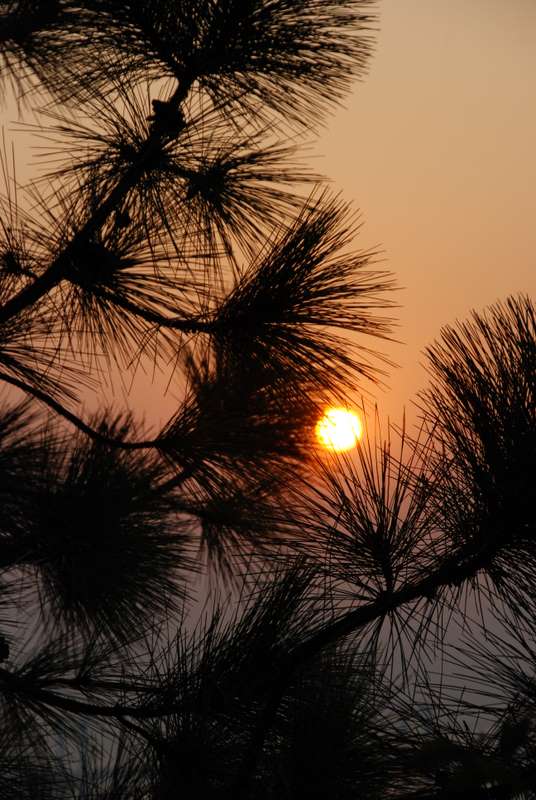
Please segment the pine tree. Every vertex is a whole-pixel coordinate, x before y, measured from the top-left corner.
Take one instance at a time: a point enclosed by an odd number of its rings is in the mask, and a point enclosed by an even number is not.
[[[427,351],[431,386],[420,395],[422,425],[418,435],[370,419],[355,457],[318,452],[314,426],[326,405],[345,405],[380,378],[387,363],[371,342],[391,336],[394,278],[377,266],[377,253],[354,249],[359,223],[348,205],[298,162],[297,148],[357,79],[365,76],[377,27],[374,0],[12,0],[0,4],[1,81],[5,101],[15,93],[23,120],[18,128],[38,139],[45,170],[21,183],[4,135],[2,212],[0,220],[0,377],[6,389],[0,414],[0,563],[0,799],[168,800],[196,795],[213,798],[412,798],[532,798],[536,796],[536,653],[534,500],[536,468],[536,308],[529,297],[511,298],[448,328]],[[156,433],[126,408],[105,405],[106,386],[150,372],[168,374],[178,400],[172,417]],[[90,394],[102,398],[97,413],[84,412]],[[152,385],[157,409],[165,380]]]

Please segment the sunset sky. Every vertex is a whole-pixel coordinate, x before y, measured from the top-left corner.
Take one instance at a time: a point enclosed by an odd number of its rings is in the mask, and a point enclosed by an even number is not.
[[[396,294],[399,344],[385,344],[387,354],[400,366],[390,371],[387,390],[375,392],[381,415],[399,423],[404,408],[411,423],[417,416],[411,400],[426,383],[422,351],[438,335],[442,325],[466,318],[469,312],[521,291],[536,296],[536,0],[378,0],[379,19],[376,50],[367,78],[354,86],[343,107],[327,118],[320,138],[309,142],[309,165],[332,180],[331,187],[360,210],[363,226],[355,247],[381,249],[383,267],[393,272],[402,290]],[[176,408],[176,398],[152,386],[148,375],[142,388],[134,391],[127,402],[161,425]],[[17,111],[13,107],[7,130],[17,128]],[[14,135],[19,153],[23,145],[20,133]]]
[[[480,309],[515,292],[536,293],[536,1],[525,0],[379,0],[380,21],[376,53],[367,79],[357,86],[342,108],[328,122],[315,150],[322,155],[311,162],[360,208],[364,225],[358,246],[383,248],[386,267],[394,271],[401,286],[398,337],[405,344],[389,346],[389,354],[401,366],[390,374],[388,391],[377,396],[381,411],[398,422],[404,404],[410,420],[416,417],[410,399],[426,383],[421,350],[437,336],[442,325],[466,317],[472,308]]]

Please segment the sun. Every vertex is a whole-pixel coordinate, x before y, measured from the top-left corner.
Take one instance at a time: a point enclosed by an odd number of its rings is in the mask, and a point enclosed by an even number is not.
[[[361,421],[357,415],[349,409],[341,407],[332,407],[327,409],[322,417],[318,422],[316,426],[316,436],[321,445],[327,449],[332,451],[341,452],[349,450],[356,446],[363,433],[363,427]]]

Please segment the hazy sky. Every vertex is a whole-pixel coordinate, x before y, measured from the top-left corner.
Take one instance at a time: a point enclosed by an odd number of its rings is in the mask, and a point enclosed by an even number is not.
[[[536,293],[536,0],[378,0],[380,17],[376,53],[370,64],[370,73],[346,100],[345,106],[326,120],[325,131],[313,148],[312,166],[332,179],[334,187],[361,210],[363,225],[357,248],[382,248],[385,266],[394,272],[400,285],[397,336],[404,344],[388,346],[388,353],[400,366],[389,374],[389,390],[376,396],[382,413],[399,422],[404,405],[410,420],[416,417],[410,400],[426,382],[421,351],[438,335],[441,327],[514,292]],[[129,399],[137,407],[141,406],[157,425],[167,419],[177,402],[149,382]]]
[[[313,162],[360,208],[364,223],[359,246],[381,246],[385,254],[385,265],[395,272],[401,286],[398,336],[405,345],[389,347],[389,352],[401,368],[391,372],[389,393],[377,395],[381,410],[398,421],[403,404],[412,417],[411,397],[426,383],[421,350],[438,335],[441,325],[465,318],[469,312],[520,291],[536,295],[536,4],[535,0],[379,0],[380,24],[376,54],[370,65],[370,74],[329,122],[315,150],[324,155]]]

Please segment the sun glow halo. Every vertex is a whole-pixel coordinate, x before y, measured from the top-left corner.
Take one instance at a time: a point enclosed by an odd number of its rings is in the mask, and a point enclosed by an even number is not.
[[[316,435],[319,442],[324,448],[332,451],[341,452],[349,450],[356,446],[363,433],[363,429],[362,424],[358,416],[353,412],[346,408],[338,407],[331,407],[326,410],[323,416],[318,422],[316,426]]]

